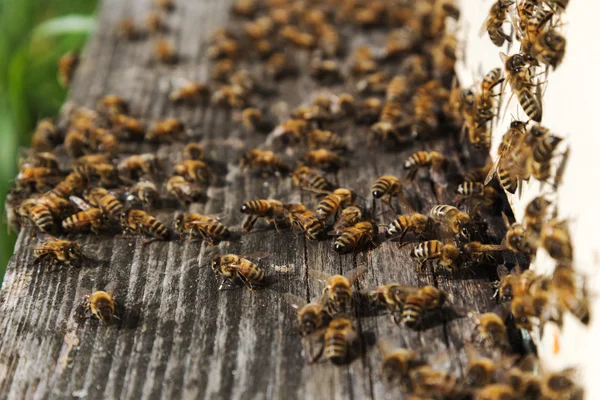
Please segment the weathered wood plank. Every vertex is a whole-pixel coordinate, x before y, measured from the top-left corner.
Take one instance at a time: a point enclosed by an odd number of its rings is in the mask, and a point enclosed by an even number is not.
[[[297,335],[294,311],[281,300],[281,293],[290,292],[311,300],[321,295],[322,285],[307,276],[308,268],[339,274],[366,264],[369,272],[358,282],[357,288],[367,288],[395,281],[410,285],[434,285],[452,294],[455,307],[486,311],[492,309],[491,273],[477,271],[473,278],[467,271],[458,278],[426,269],[418,275],[409,254],[411,247],[388,241],[367,254],[339,256],[331,250],[331,240],[312,243],[288,230],[278,233],[258,223],[256,231],[213,249],[202,244],[173,241],[142,244],[142,238],[77,235],[89,256],[102,262],[76,270],[49,273],[26,267],[32,260],[31,248],[36,242],[29,229],[22,230],[1,291],[0,398],[64,398],[68,397],[107,398],[388,398],[391,389],[380,377],[381,358],[374,339],[386,338],[396,345],[422,349],[427,356],[448,352],[454,372],[460,373],[463,367],[458,355],[473,330],[472,322],[466,319],[440,320],[422,332],[396,326],[386,315],[367,315],[358,307],[353,315],[363,351],[350,365],[335,367],[327,363],[305,364]],[[208,107],[173,107],[167,99],[172,77],[208,80],[207,37],[214,28],[227,22],[229,1],[214,0],[178,2],[177,10],[166,17],[170,28],[165,37],[175,44],[182,62],[169,67],[156,64],[152,55],[153,40],[130,42],[119,41],[114,32],[120,18],[131,15],[140,22],[153,5],[151,0],[122,1],[104,0],[100,13],[99,30],[90,41],[75,80],[70,100],[79,105],[92,106],[108,92],[130,99],[134,114],[150,120],[168,116],[179,118],[195,129],[192,139],[206,146],[208,158],[229,164],[225,184],[210,188],[208,202],[192,204],[191,211],[227,214],[226,224],[239,227],[243,218],[238,210],[243,201],[255,198],[273,198],[288,202],[304,201],[315,204],[311,196],[293,189],[289,179],[279,182],[242,176],[234,165],[242,151],[263,142],[264,136],[243,134],[230,111]],[[366,128],[352,128],[346,135],[355,149],[351,165],[335,176],[341,185],[353,187],[371,206],[370,187],[377,176],[385,174],[404,176],[403,161],[417,149],[440,149],[452,159],[457,169],[463,169],[452,136],[392,153],[366,148]],[[262,262],[274,283],[255,294],[241,289],[220,291],[209,265],[218,252],[246,253],[265,250],[271,256]],[[116,294],[126,310],[121,327],[76,326],[71,316],[82,294],[91,289],[101,288],[116,282]],[[305,76],[281,83],[282,98],[292,107],[310,99],[317,85]],[[422,176],[409,188],[419,200],[415,207],[425,213],[437,202],[429,182]],[[143,144],[143,151],[153,151],[169,162],[181,159],[182,143],[155,147]],[[350,46],[382,39],[381,32],[356,35]],[[373,212],[382,224],[393,217],[378,204]],[[173,210],[163,210],[157,215],[164,223],[172,220]],[[500,219],[489,234],[498,241]],[[298,54],[298,63],[307,65],[307,55]],[[289,272],[275,272],[275,266],[289,266]]]

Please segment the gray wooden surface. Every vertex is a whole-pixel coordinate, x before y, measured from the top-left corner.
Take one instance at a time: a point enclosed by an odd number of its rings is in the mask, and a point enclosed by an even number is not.
[[[323,286],[307,277],[308,268],[339,274],[363,264],[368,266],[368,273],[356,284],[360,289],[395,281],[412,285],[433,284],[453,295],[455,308],[488,311],[495,307],[490,284],[495,272],[481,270],[453,277],[427,269],[419,276],[408,254],[411,247],[388,242],[368,254],[340,256],[332,251],[332,241],[308,242],[289,231],[275,232],[259,224],[257,231],[215,249],[199,243],[172,241],[143,245],[142,239],[84,235],[78,237],[88,255],[99,261],[74,270],[47,273],[27,266],[33,258],[31,248],[37,241],[28,229],[21,232],[7,271],[0,298],[0,398],[231,398],[238,399],[287,398],[331,398],[380,399],[398,396],[381,378],[381,355],[374,344],[376,338],[387,338],[396,345],[422,349],[430,356],[447,352],[452,363],[450,370],[460,376],[464,364],[463,343],[470,339],[474,324],[467,318],[435,321],[429,328],[419,332],[395,324],[386,316],[363,315],[356,309],[355,322],[365,352],[347,366],[336,367],[327,363],[305,364],[301,354],[301,344],[296,334],[295,313],[279,296],[288,291],[309,299],[319,296]],[[167,17],[170,30],[166,37],[174,43],[183,61],[172,67],[157,65],[152,56],[153,41],[125,42],[117,39],[114,32],[118,21],[126,15],[142,20],[151,6],[152,0],[104,0],[99,15],[99,30],[90,40],[74,82],[70,100],[80,105],[93,106],[104,94],[113,93],[131,100],[134,114],[148,119],[174,116],[197,128],[198,139],[206,145],[209,158],[235,163],[243,150],[263,142],[264,136],[243,134],[229,111],[213,108],[174,107],[166,100],[172,76],[208,80],[207,35],[215,28],[228,22],[228,2],[223,0],[177,1],[177,10]],[[238,211],[243,201],[255,198],[275,198],[287,202],[311,199],[292,187],[290,180],[264,180],[241,175],[230,165],[226,185],[210,188],[208,202],[191,206],[196,211],[227,214],[226,224],[239,227],[243,218]],[[375,177],[384,174],[404,175],[401,167],[404,159],[415,150],[433,148],[442,150],[462,168],[452,136],[395,153],[380,153],[376,156],[363,147],[366,130],[362,128],[347,133],[356,148],[351,165],[336,176],[341,185],[353,186],[371,205],[369,190]],[[217,252],[246,253],[265,250],[271,255],[260,263],[275,283],[255,293],[244,289],[220,291],[208,263]],[[122,326],[77,326],[72,313],[85,290],[102,288],[114,281],[119,302],[127,309]],[[280,84],[284,99],[293,106],[308,100],[315,83],[305,77]],[[410,190],[419,191],[421,209],[426,212],[436,202],[429,181],[420,178]],[[163,145],[157,154],[174,161],[180,157],[183,144]],[[170,221],[172,209],[158,214],[161,221]],[[276,266],[289,266],[289,272],[278,272]]]

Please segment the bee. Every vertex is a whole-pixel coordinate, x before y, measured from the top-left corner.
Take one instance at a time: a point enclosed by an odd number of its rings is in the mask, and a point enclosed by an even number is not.
[[[397,216],[389,225],[386,232],[386,236],[389,238],[393,238],[398,237],[401,242],[407,232],[411,232],[417,236],[423,236],[431,227],[432,221],[428,216],[414,212],[409,213],[409,214]]]
[[[114,116],[123,114],[127,114],[129,111],[129,105],[127,101],[123,98],[119,96],[115,95],[107,95],[98,101],[96,108],[100,113],[109,116]]]
[[[206,99],[210,94],[210,89],[207,83],[201,82],[189,82],[184,85],[171,91],[169,95],[170,100],[175,103],[193,103],[201,101]]]
[[[349,93],[343,93],[338,95],[335,103],[332,110],[335,116],[340,117],[348,117],[352,115],[356,112],[357,105],[354,96]]]
[[[215,63],[214,67],[211,72],[211,77],[216,81],[225,82],[233,73],[236,67],[234,61],[226,58]]]
[[[160,13],[156,12],[151,12],[146,15],[145,24],[147,28],[150,32],[157,33],[166,32],[168,29],[166,24]]]
[[[288,76],[291,76],[297,73],[298,69],[296,65],[293,60],[284,53],[280,52],[275,52],[268,58],[264,66],[266,74],[273,79],[277,80],[282,79]]]
[[[54,124],[51,119],[43,119],[38,122],[34,132],[32,136],[32,147],[36,152],[47,151],[51,151],[61,142],[61,137]]]
[[[456,385],[456,378],[451,374],[434,369],[432,366],[426,364],[410,370],[409,374],[411,386],[414,394],[428,396],[425,398],[438,397],[444,398],[451,397]]]
[[[498,196],[496,190],[491,186],[487,186],[479,182],[471,182],[465,181],[456,188],[457,199],[457,203],[464,200],[476,200],[478,201],[477,205],[482,205],[486,207],[490,207],[493,206]]]
[[[68,87],[72,80],[75,71],[80,60],[77,52],[72,51],[65,54],[59,59],[58,68],[58,79],[60,83],[63,87]]]
[[[348,308],[352,299],[352,284],[367,270],[365,266],[361,266],[349,271],[343,275],[331,275],[324,272],[311,269],[308,272],[310,276],[325,284],[323,296],[326,302],[327,307],[334,313],[342,312]]]
[[[319,149],[317,148],[329,149],[335,151],[347,151],[347,146],[341,137],[330,131],[314,129],[309,131],[306,139],[309,149]]]
[[[358,75],[368,74],[375,73],[379,68],[378,64],[375,58],[375,56],[371,47],[364,45],[358,47],[353,54],[352,59],[351,70],[353,74]]]
[[[366,76],[357,83],[356,86],[358,92],[365,94],[385,94],[389,87],[390,81],[389,75],[385,72],[379,71],[381,72],[375,72]]]
[[[297,118],[291,118],[276,127],[271,136],[270,141],[280,142],[284,146],[297,143],[304,139],[309,129],[308,123],[306,120]]]
[[[271,34],[273,26],[273,20],[268,17],[264,17],[256,20],[244,23],[243,27],[246,35],[251,39],[256,42],[257,41],[265,40],[266,37]]]
[[[540,239],[541,244],[551,257],[559,261],[573,261],[573,252],[572,243],[567,220],[560,221],[556,219],[553,219],[543,226]]]
[[[117,185],[119,182],[119,176],[118,171],[116,167],[109,163],[100,163],[96,164],[90,163],[80,164],[75,168],[75,172],[79,173],[89,180],[93,178],[98,178],[100,186],[107,187],[111,187]]]
[[[402,386],[407,386],[410,384],[409,373],[411,370],[423,364],[418,358],[417,352],[404,348],[398,348],[392,349],[391,346],[387,340],[378,339],[377,344],[383,356],[382,369],[383,374],[387,381],[392,381],[396,379],[399,379]]]
[[[488,164],[482,167],[469,169],[465,174],[464,181],[468,183],[483,183],[488,175],[492,167],[492,164]]]
[[[401,315],[401,321],[407,326],[411,328],[416,328],[421,324],[427,305],[427,299],[420,292],[414,293],[408,293],[406,297],[402,308]]]
[[[292,306],[297,312],[298,331],[301,337],[305,337],[317,332],[328,322],[329,316],[321,301],[308,303],[303,299],[290,293],[284,293],[283,296],[286,302]]]
[[[354,341],[359,337],[353,327],[352,322],[348,319],[344,317],[335,317],[329,324],[325,332],[322,352],[324,353],[326,359],[337,365],[343,364],[351,355]]]
[[[180,121],[173,118],[169,118],[158,122],[153,125],[145,135],[145,139],[149,141],[164,142],[171,142],[174,140],[180,139],[183,132],[185,128],[184,124]]]
[[[495,383],[494,384],[490,384],[478,389],[474,397],[475,400],[502,400],[513,399],[517,398],[517,394],[510,385]]]
[[[17,214],[20,220],[24,218],[29,218],[42,232],[51,232],[54,226],[54,216],[47,206],[38,202],[38,199],[30,198],[21,202],[17,210]]]
[[[537,125],[533,125],[528,131],[523,139],[527,146],[531,148],[532,156],[533,160],[538,163],[542,163],[550,161],[552,158],[556,149],[563,139],[550,133],[550,129]]]
[[[156,218],[141,210],[129,209],[122,212],[120,216],[120,221],[124,234],[145,234],[159,240],[166,240],[168,233],[168,229],[159,221]]]
[[[254,263],[240,256],[232,254],[226,254],[224,255],[218,255],[213,258],[212,267],[213,273],[223,276],[223,281],[219,289],[222,290],[223,286],[226,282],[231,282],[236,279],[244,283],[247,288],[252,291],[256,291],[255,285],[259,285],[265,282],[265,271],[259,267]]]
[[[469,236],[467,227],[471,221],[469,215],[450,205],[436,205],[430,211],[429,216],[435,221],[440,222],[456,236],[461,236],[467,240]]]
[[[418,269],[419,272],[422,268],[424,263],[430,260],[436,260],[436,267],[441,267],[452,272],[454,265],[460,254],[460,250],[452,244],[444,244],[437,240],[429,240],[431,241],[426,241],[419,244],[411,251],[410,256],[419,260]]]
[[[111,120],[115,129],[113,130],[119,139],[129,141],[140,141],[144,139],[145,133],[145,129],[143,124],[138,120],[132,117],[128,116],[124,114],[116,114]]]
[[[81,132],[74,129],[70,129],[65,136],[64,146],[67,153],[71,158],[79,157],[91,150],[88,141],[87,137]]]
[[[25,164],[31,163],[34,167],[42,167],[57,171],[59,170],[59,163],[58,159],[54,154],[47,152],[35,152],[31,157],[30,161],[27,161]]]
[[[247,93],[245,89],[238,85],[222,85],[218,90],[214,92],[211,98],[211,104],[217,105],[225,107],[236,108],[244,108],[246,105],[246,97]]]
[[[585,290],[579,290],[576,286],[575,272],[571,267],[557,266],[550,281],[550,292],[557,294],[557,299],[561,307],[569,311],[584,324],[588,325],[590,321],[590,305]]]
[[[413,180],[421,167],[428,167],[433,181],[441,185],[445,185],[445,179],[443,175],[443,168],[447,163],[447,159],[441,154],[435,151],[428,152],[424,151],[420,151],[410,156],[404,164],[404,169],[409,170],[407,177],[409,180]]]
[[[91,230],[94,234],[99,234],[101,230],[110,228],[110,220],[108,215],[101,208],[93,208],[88,206],[82,211],[78,212],[70,217],[62,221],[62,226],[65,231],[70,232],[74,232]]]
[[[167,41],[168,40],[160,39],[156,41],[154,48],[155,56],[158,61],[163,64],[175,64],[178,60],[178,56],[172,44]]]
[[[49,263],[53,266],[60,265],[65,265],[77,267],[80,267],[84,257],[81,247],[78,243],[72,241],[55,239],[50,239],[36,245],[34,249],[34,254],[35,258],[33,262],[34,265],[46,264]]]
[[[49,188],[53,183],[57,183],[59,178],[56,171],[52,169],[44,167],[34,167],[23,164],[21,169],[15,180],[17,189],[22,190],[32,190],[43,191]]]
[[[183,159],[186,160],[202,160],[204,157],[204,147],[199,144],[195,143],[189,143],[184,149],[183,155]]]
[[[292,176],[292,180],[295,185],[301,188],[305,188],[311,190],[321,191],[326,192],[333,190],[333,186],[325,177],[321,175],[318,171],[306,166],[300,166],[293,171]]]
[[[105,291],[96,291],[90,294],[84,296],[83,300],[78,306],[76,312],[78,319],[82,320],[87,319],[100,322],[105,325],[108,325],[112,323],[114,319],[118,319],[118,305],[116,301],[116,297],[113,295],[113,291],[111,287],[107,287]]]
[[[175,0],[155,0],[154,2],[157,7],[167,12],[172,12],[175,8]]]
[[[178,199],[181,203],[188,204],[200,200],[203,196],[203,191],[197,186],[187,181],[184,177],[180,176],[171,176],[167,182],[166,187],[168,193]]]
[[[485,32],[487,32],[491,40],[496,46],[500,47],[504,44],[505,40],[510,43],[512,42],[511,36],[505,33],[503,29],[503,25],[508,15],[509,7],[515,2],[512,0],[497,0],[490,9],[489,14],[484,23],[480,31],[480,36],[483,36]]]
[[[291,25],[287,25],[282,28],[279,33],[280,36],[295,46],[304,49],[310,49],[314,48],[316,44],[316,40],[315,36],[309,33],[300,31],[299,29]]]
[[[584,398],[583,389],[577,385],[578,384],[574,381],[575,369],[566,369],[566,370],[549,373],[544,376],[541,383],[541,398],[548,399],[567,399],[580,400]]]
[[[326,220],[332,215],[337,214],[355,200],[356,194],[352,190],[344,188],[338,188],[324,197],[319,203],[316,210],[316,213],[319,219]]]
[[[284,204],[276,200],[259,200],[246,201],[241,207],[240,212],[248,215],[242,226],[243,231],[249,232],[252,229],[258,218],[262,217],[269,223],[274,224],[277,230],[279,230],[277,220],[285,217],[286,210],[285,212]]]
[[[312,78],[320,82],[325,83],[333,83],[342,82],[344,79],[339,65],[337,61],[331,60],[323,60],[315,59],[310,63],[309,68],[309,73]]]
[[[507,331],[503,319],[495,313],[489,312],[473,317],[477,325],[479,337],[489,344],[499,346],[504,346],[507,342]]]
[[[500,280],[497,284],[497,296],[501,302],[505,302],[510,301],[524,293],[529,293],[531,287],[536,279],[535,274],[531,270],[521,271],[520,267],[515,268],[509,273],[508,269],[503,265],[499,265],[497,268],[497,272]]]
[[[275,176],[285,175],[289,172],[289,168],[283,159],[276,155],[272,151],[256,149],[252,149],[243,155],[240,161],[240,165],[243,171],[246,171],[250,169],[254,172],[264,176],[268,176],[277,175]]]
[[[493,383],[494,376],[497,370],[500,366],[499,363],[491,359],[492,358],[483,357],[477,353],[473,347],[468,345],[465,347],[467,354],[468,362],[466,375],[463,382],[467,386],[473,388],[481,388]]]
[[[184,177],[187,181],[197,184],[202,185],[209,185],[213,177],[212,169],[208,165],[202,161],[198,160],[185,160],[174,165],[174,174]]]
[[[302,204],[288,204],[284,205],[289,223],[295,231],[304,232],[305,237],[309,240],[317,240],[323,231],[324,229],[324,223],[316,215],[316,214],[309,210]]]
[[[540,122],[542,118],[542,105],[539,96],[539,91],[534,94],[533,87],[537,86],[533,83],[531,74],[523,55],[517,54],[510,56],[501,53],[501,58],[504,62],[504,66],[508,81],[514,94],[516,94],[520,104],[528,117],[536,122]]]
[[[386,101],[394,103],[405,101],[407,97],[411,95],[411,86],[408,81],[408,77],[401,75],[397,75],[392,78],[389,83],[386,89]]]
[[[539,236],[542,230],[548,208],[552,203],[543,196],[538,196],[528,203],[525,209],[524,224],[527,230],[531,230]]]
[[[526,123],[516,120],[511,122],[510,126],[506,133],[503,135],[502,140],[498,148],[498,156],[501,157],[509,153],[519,144],[526,133]]]
[[[398,145],[404,143],[408,140],[402,136],[402,132],[408,125],[404,119],[406,117],[405,108],[401,103],[394,101],[386,101],[381,110],[379,121],[371,126],[371,133],[377,143],[381,143],[390,142],[390,144]]]
[[[139,39],[142,35],[139,28],[131,17],[127,17],[120,20],[117,30],[117,35],[122,38],[132,41]]]
[[[247,107],[242,112],[242,123],[245,129],[250,132],[254,132],[267,133],[273,130],[274,126],[272,122],[265,117],[260,109],[252,107]]]
[[[369,245],[375,245],[379,231],[377,225],[370,221],[363,221],[357,223],[353,226],[346,229],[337,237],[333,247],[336,252],[340,254],[345,254],[351,252],[356,252]]]
[[[355,225],[362,220],[362,211],[359,207],[355,206],[348,206],[342,210],[333,227],[332,233],[336,235],[340,235],[349,228],[353,227]]]
[[[116,135],[113,134],[104,129],[98,128],[91,130],[88,139],[90,147],[96,151],[101,152],[112,154],[116,153],[118,149],[119,144],[119,140]]]
[[[375,97],[369,97],[357,105],[356,109],[355,118],[356,123],[359,124],[370,125],[378,121],[383,107],[383,102],[379,98]]]
[[[182,235],[187,234],[189,238],[193,238],[200,237],[211,245],[215,245],[220,241],[227,238],[229,235],[229,231],[226,226],[217,220],[209,216],[195,213],[184,213],[177,216],[174,221],[174,229]]]
[[[76,172],[72,172],[68,175],[53,188],[49,193],[54,196],[66,199],[75,194],[80,194],[87,185],[87,179],[83,176]]]
[[[485,244],[475,241],[467,243],[462,246],[461,253],[471,261],[479,263],[483,261],[484,257],[490,258],[492,260],[490,253],[504,250],[507,248],[503,245]]]
[[[211,46],[207,50],[207,54],[210,58],[215,59],[224,59],[222,58],[230,59],[234,59],[238,58],[240,51],[240,47],[237,40],[233,39],[225,39]]]
[[[117,198],[110,193],[106,189],[99,187],[90,190],[87,194],[87,199],[92,206],[97,207],[104,211],[109,217],[117,220],[123,211],[123,206]]]
[[[138,200],[148,209],[154,207],[158,203],[160,199],[160,195],[155,184],[149,181],[138,181],[129,191],[128,201],[134,198]]]
[[[387,307],[388,311],[394,322],[398,324],[401,320],[399,314],[402,310],[406,302],[407,297],[410,295],[418,294],[418,288],[403,285],[396,283],[392,283],[379,286],[373,290],[367,292],[367,296],[374,301]]]

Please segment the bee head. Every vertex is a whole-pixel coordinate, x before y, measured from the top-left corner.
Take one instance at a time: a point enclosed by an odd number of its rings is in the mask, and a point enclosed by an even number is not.
[[[220,256],[216,256],[213,258],[212,267],[213,271],[217,271],[218,270],[221,263],[221,258]]]
[[[245,203],[241,206],[240,211],[241,213],[248,214],[250,213],[250,208],[248,204],[249,203]]]

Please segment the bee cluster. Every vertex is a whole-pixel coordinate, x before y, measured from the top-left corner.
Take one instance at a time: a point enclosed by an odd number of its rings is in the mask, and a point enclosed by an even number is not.
[[[589,323],[588,298],[573,269],[573,254],[567,223],[556,218],[556,204],[545,194],[528,204],[524,223],[510,223],[503,211],[502,189],[512,193],[531,177],[557,188],[567,159],[554,168],[555,151],[562,140],[541,125],[540,85],[535,67],[557,68],[564,54],[564,39],[556,30],[565,2],[517,0],[515,28],[522,52],[505,58],[505,68],[489,71],[477,89],[459,89],[454,74],[459,45],[451,26],[461,15],[453,0],[385,1],[236,0],[230,12],[237,23],[213,32],[206,54],[213,60],[209,82],[182,82],[167,95],[177,108],[209,104],[231,110],[248,141],[258,139],[263,144],[243,151],[237,163],[226,168],[250,179],[292,183],[303,200],[253,199],[241,205],[242,227],[227,227],[217,216],[191,212],[189,206],[209,198],[208,188],[226,179],[218,160],[207,158],[206,143],[197,142],[186,122],[173,118],[149,121],[136,117],[127,101],[117,95],[105,95],[94,109],[74,106],[60,122],[40,121],[32,139],[32,152],[23,163],[6,206],[12,224],[26,224],[47,237],[34,249],[35,265],[80,267],[87,258],[78,242],[52,237],[85,232],[147,236],[149,241],[185,238],[216,246],[252,231],[260,218],[279,232],[289,228],[311,242],[334,237],[332,248],[338,254],[374,253],[382,246],[408,240],[418,275],[427,264],[449,276],[471,272],[471,268],[498,270],[497,294],[502,313],[472,314],[453,307],[451,296],[434,285],[416,287],[394,282],[355,292],[352,287],[368,269],[363,265],[339,276],[312,269],[307,274],[324,284],[323,296],[311,302],[290,292],[281,297],[297,311],[298,329],[309,363],[323,358],[339,365],[352,361],[358,338],[350,313],[352,307],[386,310],[394,322],[415,330],[424,329],[426,319],[440,319],[447,308],[472,318],[478,333],[470,346],[467,373],[461,378],[437,369],[414,349],[392,349],[382,337],[379,341],[385,375],[417,398],[510,399],[514,398],[579,399],[582,392],[569,372],[542,372],[535,357],[509,354],[508,331],[541,329],[546,321],[560,324],[565,311]],[[498,116],[504,84],[509,84],[531,121],[514,121],[502,141],[496,163],[457,173],[458,160],[427,146],[428,140],[466,132],[472,153],[486,156],[491,144],[493,120]],[[401,161],[405,176],[383,175],[373,181],[370,194],[357,192],[349,178],[343,187],[338,180],[360,146],[393,152],[412,147],[423,148]],[[117,35],[129,41],[156,35],[156,61],[170,65],[179,61],[177,53],[160,35],[168,30],[164,15],[175,8],[174,2],[162,0],[142,28],[131,18],[120,22]],[[253,292],[273,278],[249,255],[219,254],[212,261],[212,269],[223,281],[221,288],[241,283]],[[288,78],[307,77],[323,89],[295,109],[282,111],[275,106],[280,87]],[[109,324],[118,310],[111,289],[88,294],[79,307],[78,316]],[[497,0],[484,26],[496,46],[513,40],[502,28],[514,2]],[[516,257],[528,264],[541,246],[558,262],[553,277],[542,276],[518,266],[509,271],[505,265]],[[507,232],[500,244],[488,239],[484,233],[489,215],[504,216]],[[386,33],[378,46],[351,43],[352,32],[362,28]],[[439,204],[418,213],[414,208],[424,184],[431,186]],[[161,144],[181,149],[176,162],[156,156],[156,150]],[[77,61],[67,58],[61,61],[61,80],[68,84]],[[348,132],[361,132],[363,137],[352,137]]]

